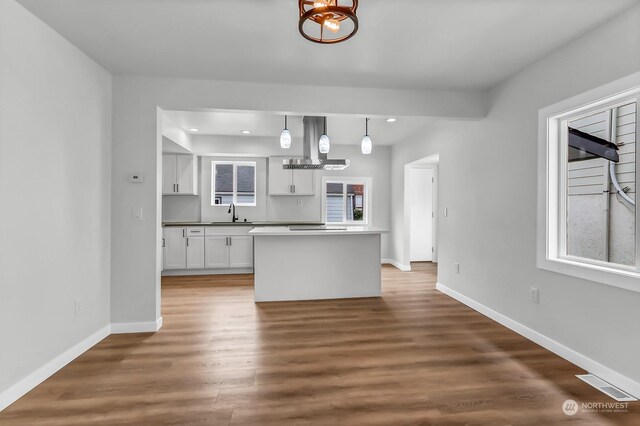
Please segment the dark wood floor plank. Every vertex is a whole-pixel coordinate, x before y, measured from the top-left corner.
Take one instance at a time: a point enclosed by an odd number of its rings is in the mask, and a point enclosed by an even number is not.
[[[0,425],[287,425],[352,425],[453,424],[538,425],[570,424],[583,425],[640,425],[640,405],[629,404],[629,413],[580,413],[572,418],[561,413],[561,403],[568,398],[581,402],[611,402],[609,398],[573,377],[584,371],[435,290],[436,270],[432,263],[419,263],[408,274],[391,267],[383,267],[383,298],[266,303],[253,304],[253,276],[245,275],[163,277],[163,328],[156,334],[113,335],[104,340],[1,413]]]

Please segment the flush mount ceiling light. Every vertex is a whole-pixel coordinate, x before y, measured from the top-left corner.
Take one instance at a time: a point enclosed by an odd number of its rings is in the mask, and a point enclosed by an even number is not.
[[[358,4],[358,0],[299,0],[299,10],[300,14],[299,23],[299,30],[302,36],[313,42],[324,44],[330,44],[342,42],[352,37],[358,30],[359,25],[356,11]]]
[[[251,134],[251,131],[249,130],[241,130],[241,133],[244,134]]]
[[[280,138],[280,144],[281,148],[285,149],[289,149],[291,145],[291,136],[289,131],[287,127],[287,115],[285,115],[284,129],[282,131]]]
[[[369,118],[366,118],[365,129],[365,134],[363,137],[361,144],[361,152],[366,155],[371,154],[372,150],[372,141],[369,135],[368,134],[368,126]]]
[[[318,148],[320,152],[321,153],[325,154],[329,152],[330,148],[330,141],[328,136],[327,135],[327,121],[325,116],[324,118],[324,131],[322,135],[320,136],[318,144]]]
[[[197,128],[190,128],[189,131],[192,132],[199,132],[199,129]]]
[[[386,121],[389,123],[391,123],[396,122],[396,118],[388,118]]]

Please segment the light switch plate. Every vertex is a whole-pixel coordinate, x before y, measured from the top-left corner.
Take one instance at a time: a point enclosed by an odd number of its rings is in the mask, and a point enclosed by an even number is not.
[[[534,287],[530,287],[530,301],[537,304],[538,302],[539,304],[539,292],[538,288]]]
[[[133,219],[136,221],[142,221],[143,215],[142,207],[138,207],[133,209]]]

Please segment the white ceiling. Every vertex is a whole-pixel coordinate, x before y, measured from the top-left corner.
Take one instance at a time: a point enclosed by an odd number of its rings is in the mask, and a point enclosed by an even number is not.
[[[318,45],[302,39],[297,30],[297,1],[290,0],[18,0],[26,7],[113,73],[312,85],[437,89],[483,89],[493,86],[524,67],[640,1],[637,0],[361,0],[358,11],[360,30],[352,40],[336,45]]]
[[[284,115],[268,112],[238,111],[209,111],[205,112],[183,111],[173,111],[165,110],[164,114],[174,126],[194,135],[240,136],[245,138],[249,141],[256,137],[271,137],[278,139],[284,126]],[[397,122],[389,123],[385,120],[389,117],[371,117],[369,124],[369,133],[376,145],[392,145],[417,133],[430,122],[429,118],[421,117],[397,117]],[[355,145],[360,143],[365,132],[365,117],[350,115],[329,115],[327,119],[327,133],[333,144]],[[293,137],[303,137],[302,115],[289,115],[288,120],[288,127]],[[242,135],[241,130],[249,130],[252,134]],[[199,132],[190,132],[190,128],[198,128]]]

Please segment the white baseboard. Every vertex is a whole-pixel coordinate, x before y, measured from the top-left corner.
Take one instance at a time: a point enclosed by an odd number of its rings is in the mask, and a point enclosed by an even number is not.
[[[0,412],[31,390],[85,352],[110,334],[110,327],[106,326],[86,338],[56,357],[1,393],[0,394]]]
[[[161,316],[158,320],[151,322],[121,323],[114,323],[99,330],[67,350],[32,373],[7,389],[0,393],[0,411],[3,410],[79,356],[99,342],[111,334],[137,333],[146,332],[156,332],[162,327],[163,319]]]
[[[487,307],[440,283],[436,283],[436,289],[445,294],[453,298],[506,327],[543,347],[581,368],[597,376],[615,386],[638,398],[640,397],[640,383],[633,380],[611,369],[584,355],[577,352],[546,336]]]
[[[162,326],[163,322],[163,317],[160,317],[158,320],[150,322],[143,322],[121,323],[111,323],[111,334],[141,333],[150,332],[155,332],[159,330]]]
[[[405,265],[398,262],[393,259],[383,258],[385,259],[381,259],[381,263],[384,264],[390,264],[402,271],[405,272],[411,271],[411,265]]]

